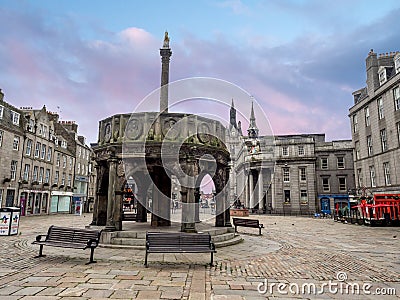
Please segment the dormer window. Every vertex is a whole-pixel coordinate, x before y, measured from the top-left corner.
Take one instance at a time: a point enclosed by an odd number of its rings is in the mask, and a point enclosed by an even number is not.
[[[379,80],[380,85],[384,84],[387,80],[386,69],[385,67],[380,67],[378,72]]]
[[[400,53],[396,55],[394,59],[395,63],[395,66],[396,74],[400,73]]]
[[[63,140],[62,139],[61,146],[63,148],[67,148],[67,142]]]
[[[19,125],[20,115],[20,114],[11,110],[10,113],[11,111],[11,119],[13,124],[15,125]]]

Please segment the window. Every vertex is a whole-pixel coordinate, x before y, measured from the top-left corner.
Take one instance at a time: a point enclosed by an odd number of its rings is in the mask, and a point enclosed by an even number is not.
[[[383,152],[387,150],[387,144],[386,133],[386,129],[381,129],[383,130],[380,130],[381,141],[382,151]]]
[[[68,181],[67,186],[70,186],[71,188],[72,180],[72,176],[70,173],[68,176]]]
[[[400,90],[399,86],[393,89],[394,105],[395,111],[400,110]]]
[[[339,169],[343,169],[345,168],[345,164],[344,157],[340,156],[341,157],[337,157],[337,168]]]
[[[356,141],[355,144],[355,156],[356,160],[359,160],[360,158],[360,148],[359,141]]]
[[[283,182],[290,182],[290,175],[289,168],[283,168]],[[79,164],[78,165],[79,167]]]
[[[40,167],[39,172],[39,180],[38,178],[39,183],[42,183],[43,181],[44,172],[44,168],[42,167]]]
[[[1,129],[0,131],[0,148],[2,145],[3,136],[3,132]]]
[[[322,178],[322,183],[323,191],[325,192],[329,192],[330,190],[329,178]]]
[[[38,180],[38,166],[34,166],[33,172],[33,176],[32,180],[35,182],[39,181]]]
[[[78,162],[77,167],[77,174],[80,174],[80,171],[81,167],[80,162]]]
[[[13,124],[15,125],[19,125],[20,115],[20,114],[11,110],[10,113],[11,111],[11,119]]]
[[[19,151],[17,150],[19,150],[19,146],[20,138],[19,136],[14,136],[13,146],[13,150]]]
[[[72,171],[73,165],[73,161],[72,157],[70,157],[69,162],[69,170]]]
[[[360,168],[361,169],[357,169],[358,185],[359,187],[363,187],[363,180],[362,173],[362,169]]]
[[[344,177],[340,177],[338,178],[339,184],[339,191],[347,191],[346,180],[346,178]]]
[[[56,167],[57,165],[59,168],[60,164],[60,158],[61,154],[59,153],[57,153]]]
[[[395,66],[396,74],[400,72],[400,55],[396,55],[395,58]]]
[[[370,117],[369,108],[368,106],[364,108],[365,118],[365,122],[366,126],[370,126]]]
[[[59,171],[56,171],[55,173],[54,180],[54,184],[57,185],[58,185],[59,175]]]
[[[285,156],[289,156],[288,146],[283,146],[282,149],[282,155]]]
[[[306,181],[306,167],[300,167],[299,169],[300,177],[300,181]]]
[[[357,132],[358,120],[357,114],[354,114],[353,117],[353,131],[354,133]]]
[[[290,203],[291,198],[290,195],[290,190],[284,190],[284,202],[286,203]]]
[[[304,156],[305,155],[304,146],[303,145],[299,145],[298,148],[298,155],[300,156]]]
[[[82,170],[81,174],[84,175],[85,175],[85,166],[83,163],[82,165],[81,172]]]
[[[374,166],[370,166],[369,169],[370,173],[371,187],[376,187],[375,176],[375,170]]]
[[[378,111],[378,117],[379,119],[383,119],[384,117],[383,99],[381,98],[380,97],[377,101]]]
[[[0,106],[0,119],[4,118],[3,117],[4,108],[1,104]]]
[[[82,148],[80,147],[79,146],[79,150],[78,154],[79,158],[81,158],[82,152]]]
[[[368,137],[367,135],[367,145],[368,155],[371,156],[373,155],[373,151],[372,138],[370,134]]]
[[[61,185],[63,185],[64,187],[65,183],[65,179],[66,175],[64,171],[62,174]]]
[[[45,181],[43,182],[48,183],[50,182],[50,169],[46,169],[45,176]]]
[[[35,158],[39,158],[40,154],[41,144],[40,142],[37,142],[35,148]]]
[[[26,150],[25,154],[28,156],[32,155],[31,154],[33,141],[30,139],[27,140]]]
[[[44,144],[42,144],[42,146],[41,159],[45,159],[46,155],[46,145]]]
[[[67,147],[67,143],[64,139],[61,143],[61,147],[66,149]]]
[[[47,161],[51,161],[52,155],[52,147],[50,147],[48,148],[47,157]]]
[[[326,157],[322,157],[321,160],[321,169],[328,169],[328,158]]]
[[[389,162],[384,162],[386,163],[383,163],[384,174],[385,178],[385,183],[387,186],[391,185],[390,172],[390,167]]]
[[[308,202],[307,190],[301,190],[300,193],[300,202],[303,204],[309,203]]]
[[[378,73],[379,79],[379,81],[380,85],[381,85],[386,82],[387,78],[386,77],[386,68],[384,68]]]
[[[67,157],[65,156],[63,156],[63,168],[66,168],[67,161]]]
[[[16,178],[17,166],[18,162],[14,160],[11,161],[10,176],[11,180],[15,180]]]
[[[43,126],[43,131],[42,136],[45,138],[47,138],[48,132],[48,126],[44,125]]]
[[[28,131],[33,133],[34,131],[35,123],[33,119],[29,119],[29,123],[27,129]]]
[[[400,122],[397,122],[396,124],[397,130],[398,142],[400,146]],[[0,144],[1,146],[1,142]]]
[[[38,135],[43,136],[43,124],[39,124]]]
[[[29,164],[25,164],[24,168],[23,179],[23,180],[27,181],[29,180],[30,166]]]

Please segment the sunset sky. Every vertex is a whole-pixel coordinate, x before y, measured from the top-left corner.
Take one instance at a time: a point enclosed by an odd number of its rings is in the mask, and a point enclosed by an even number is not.
[[[398,24],[400,17],[400,1],[369,1],[353,0],[319,1],[286,0],[244,1],[237,0],[217,1],[153,1],[128,1],[20,0],[0,0],[0,87],[5,95],[5,100],[16,107],[29,106],[40,109],[44,104],[50,112],[59,112],[61,120],[75,120],[79,126],[79,133],[87,137],[88,142],[97,142],[98,120],[115,114],[133,112],[145,97],[160,86],[160,62],[159,49],[162,45],[165,29],[169,32],[171,50],[170,81],[194,77],[210,77],[230,82],[252,95],[263,111],[256,109],[256,118],[265,113],[275,134],[326,133],[328,140],[351,139],[348,110],[352,105],[352,92],[366,85],[365,59],[371,48],[378,53],[400,51],[400,32]],[[235,104],[243,115],[249,117],[251,98],[226,95],[228,101],[234,97]],[[217,110],[223,119],[229,120],[229,106]],[[189,108],[196,114],[198,104]],[[157,111],[157,106],[145,109]]]

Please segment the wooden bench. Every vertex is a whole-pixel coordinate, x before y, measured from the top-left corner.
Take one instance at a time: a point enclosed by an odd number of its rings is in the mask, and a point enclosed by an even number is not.
[[[172,233],[150,232],[146,232],[146,252],[144,265],[147,267],[147,259],[149,253],[211,253],[211,261],[210,265],[213,266],[213,254],[216,253],[215,246],[211,239],[210,233]]]
[[[35,241],[31,243],[40,245],[39,255],[35,257],[43,257],[43,246],[50,246],[66,248],[85,249],[90,248],[91,252],[90,255],[90,259],[87,264],[93,263],[97,262],[93,260],[94,253],[94,249],[98,246],[101,233],[101,231],[95,230],[59,227],[52,225],[48,230],[47,235],[38,235]]]
[[[124,212],[122,216],[122,221],[137,221],[137,214],[135,213],[130,213]]]
[[[255,219],[234,218],[233,219],[233,223],[235,227],[235,232],[237,232],[237,227],[240,226],[247,227],[258,228],[259,230],[259,235],[261,235],[261,229],[264,228],[263,224],[261,224],[260,225],[259,220]]]

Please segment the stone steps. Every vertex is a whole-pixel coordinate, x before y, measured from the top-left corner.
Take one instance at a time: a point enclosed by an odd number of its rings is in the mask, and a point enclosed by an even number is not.
[[[145,249],[146,237],[146,232],[128,231],[118,231],[112,232],[103,233],[100,245],[100,247],[117,248],[128,248],[140,250]],[[238,235],[235,235],[233,228],[215,228],[202,231],[204,232],[209,232],[211,236],[216,248],[219,248],[236,244],[241,242],[242,238]]]

